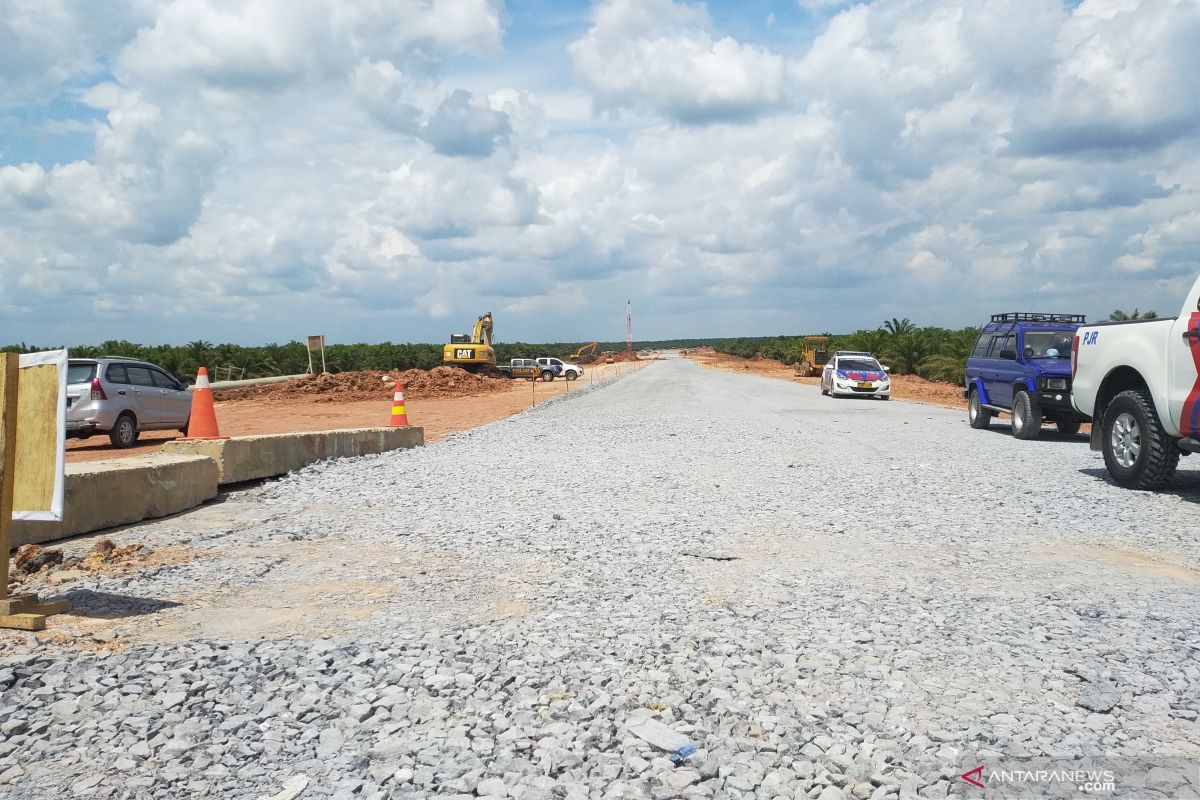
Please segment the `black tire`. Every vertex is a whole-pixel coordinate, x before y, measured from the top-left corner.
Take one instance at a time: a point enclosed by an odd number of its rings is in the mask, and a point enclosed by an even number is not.
[[[969,395],[968,414],[968,420],[971,428],[976,429],[984,429],[988,428],[994,415],[990,409],[983,408],[979,395],[978,389],[973,387],[970,391]]]
[[[1030,440],[1038,438],[1041,428],[1041,413],[1028,392],[1022,390],[1017,392],[1014,398],[1011,414],[1012,422],[1012,433],[1017,439]]]
[[[119,416],[113,428],[109,434],[111,444],[117,449],[127,449],[135,444],[139,436],[136,421],[132,414],[125,413]]]
[[[1149,392],[1143,389],[1122,391],[1110,402],[1105,411],[1102,424],[1102,449],[1107,470],[1117,484],[1134,490],[1152,490],[1158,488],[1171,479],[1177,467],[1180,451],[1166,434],[1159,419]],[[1118,443],[1123,444],[1124,448],[1118,448]]]
[[[1074,435],[1078,433],[1082,424],[1080,420],[1059,420],[1056,424],[1059,433],[1065,435]]]
[[[541,380],[544,382],[548,382],[553,381],[555,377],[554,373],[550,370],[545,370],[541,372]]]
[[[578,374],[573,371],[569,371],[564,376],[567,381],[574,381],[579,377]]]
[[[879,399],[883,401],[890,401],[891,397],[890,395],[884,395],[886,396],[881,396]]]

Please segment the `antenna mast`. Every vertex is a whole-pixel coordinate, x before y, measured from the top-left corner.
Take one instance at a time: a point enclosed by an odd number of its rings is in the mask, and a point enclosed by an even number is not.
[[[627,346],[626,353],[633,353],[633,325],[632,318],[631,301],[627,300],[627,327],[626,336]]]

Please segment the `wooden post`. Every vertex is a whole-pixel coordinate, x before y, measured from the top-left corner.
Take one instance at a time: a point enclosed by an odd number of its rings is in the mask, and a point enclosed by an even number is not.
[[[0,602],[7,597],[14,492],[15,486],[15,465],[19,362],[19,355],[15,353],[0,353]]]

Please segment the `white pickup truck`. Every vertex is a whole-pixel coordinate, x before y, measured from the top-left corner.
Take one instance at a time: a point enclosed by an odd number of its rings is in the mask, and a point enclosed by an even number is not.
[[[1177,318],[1098,323],[1079,327],[1073,341],[1071,400],[1076,410],[1093,419],[1091,449],[1102,451],[1107,469],[1116,483],[1127,488],[1149,490],[1160,487],[1173,476],[1181,454],[1200,452],[1200,278],[1196,279]]]
[[[569,381],[575,380],[583,375],[583,369],[578,365],[573,363],[565,362],[559,359],[550,357],[541,357],[536,359],[538,364],[545,368],[548,368],[554,371],[555,376],[560,376]]]

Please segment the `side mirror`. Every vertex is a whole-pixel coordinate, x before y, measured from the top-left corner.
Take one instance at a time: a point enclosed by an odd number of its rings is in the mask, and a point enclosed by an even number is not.
[[[1005,359],[1012,360],[1016,360],[1017,356],[1016,351],[1011,349],[1002,349],[1000,353],[1000,358]]]
[[[890,372],[890,367],[885,365],[881,367],[882,368],[884,372]]]

